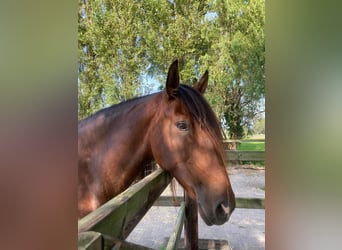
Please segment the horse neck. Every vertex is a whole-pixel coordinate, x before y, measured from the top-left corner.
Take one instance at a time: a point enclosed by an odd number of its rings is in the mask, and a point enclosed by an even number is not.
[[[122,166],[125,166],[125,174],[121,173],[125,183],[128,184],[144,172],[145,167],[153,158],[150,142],[151,126],[154,122],[154,117],[157,113],[160,101],[160,94],[156,94],[141,98],[131,105],[126,108],[122,107],[122,112],[116,114],[112,122],[112,126],[115,125],[115,131],[113,131],[113,138],[117,138],[117,143],[113,147],[120,149],[118,150],[113,150],[118,152],[120,150],[120,154],[127,156],[118,163]]]
[[[118,126],[116,131],[113,131],[114,134],[120,133],[124,138],[122,138],[126,145],[130,146],[126,148],[135,154],[139,154],[143,151],[150,151],[149,148],[149,129],[156,113],[158,108],[159,98],[159,94],[155,94],[140,98],[137,102],[125,109],[116,116],[114,121]],[[149,153],[151,152],[144,152]]]
[[[82,130],[92,134],[91,138],[87,137],[89,148],[96,148],[96,144],[109,145],[111,151],[116,153],[119,149],[121,155],[128,155],[130,156],[124,164],[129,168],[133,168],[148,161],[152,160],[152,154],[149,139],[149,129],[160,105],[162,95],[161,93],[157,93],[114,106],[107,109],[93,117],[91,122],[82,124],[80,130],[82,135]],[[120,161],[118,164],[122,164]]]

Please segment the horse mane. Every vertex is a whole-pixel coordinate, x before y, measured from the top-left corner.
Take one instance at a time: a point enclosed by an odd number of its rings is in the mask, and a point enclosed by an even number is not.
[[[207,130],[209,134],[212,138],[215,145],[224,158],[223,145],[223,137],[221,129],[218,121],[215,114],[206,100],[203,95],[193,88],[187,85],[181,84],[178,88],[174,93],[175,97],[180,99],[185,105],[189,111],[194,120],[199,124],[201,128]]]

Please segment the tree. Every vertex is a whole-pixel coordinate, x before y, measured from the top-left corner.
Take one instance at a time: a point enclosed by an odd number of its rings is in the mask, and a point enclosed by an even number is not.
[[[169,64],[178,57],[181,78],[183,83],[191,84],[208,69],[210,83],[206,96],[223,125],[228,130],[231,138],[241,138],[244,134],[244,127],[250,127],[253,119],[259,110],[259,100],[264,97],[265,68],[265,56],[264,25],[265,21],[264,0],[215,0],[201,1],[189,0],[185,1],[175,0],[170,1],[138,0],[119,1],[115,0],[81,0],[79,15],[79,118],[83,117],[104,106],[122,101],[137,95],[144,86],[141,79],[144,74],[164,82]]]
[[[169,62],[176,58],[180,59],[181,80],[190,85],[196,80],[193,76],[198,76],[209,68],[211,84],[206,95],[211,105],[223,124],[229,131],[229,136],[236,139],[244,137],[244,127],[251,128],[253,118],[259,111],[259,100],[264,97],[265,69],[265,53],[264,30],[265,19],[264,0],[248,1],[235,0],[231,1],[215,0],[213,1],[171,1],[161,7],[156,3],[148,8],[147,16],[155,16],[151,24],[152,30],[148,37],[148,44],[154,43],[156,45],[149,52],[152,72],[164,78]],[[153,11],[158,7],[158,15]]]
[[[226,1],[223,0],[219,1],[213,1],[213,10],[218,15],[213,21],[215,30],[212,31],[217,37],[206,59],[211,75],[211,79],[215,86],[209,90],[212,90],[209,98],[219,114],[222,121],[228,128],[230,138],[237,139],[242,138],[244,134],[244,127],[250,127],[253,118],[259,110],[258,102],[264,95],[265,87],[265,56],[264,27],[265,21],[264,4],[264,0],[250,1]]]
[[[265,134],[265,117],[260,117],[256,119],[254,124],[253,131],[256,134]]]
[[[140,86],[141,73],[147,68],[146,51],[142,42],[141,38],[145,30],[140,21],[136,17],[143,16],[141,2],[132,0],[123,1],[81,0],[79,3],[79,23],[78,38],[79,72],[78,82],[79,90],[79,118],[83,118],[104,106],[123,101],[133,97],[137,95],[136,91]]]
[[[184,1],[176,0],[174,1],[146,1],[144,6],[146,18],[145,23],[150,28],[142,39],[146,39],[148,59],[150,63],[149,73],[159,79],[164,81],[169,64],[177,58],[179,62],[180,73],[182,81],[189,84],[193,83],[196,79],[194,77],[195,75],[199,76],[203,72],[199,72],[199,61],[200,57],[206,54],[210,45],[207,35],[208,31],[208,26],[205,20],[205,15],[207,14],[209,7],[205,1]]]

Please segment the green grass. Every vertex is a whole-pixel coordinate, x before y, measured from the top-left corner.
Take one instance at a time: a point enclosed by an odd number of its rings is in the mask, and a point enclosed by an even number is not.
[[[265,151],[265,143],[263,142],[243,142],[238,146],[238,150],[253,151]]]
[[[239,145],[237,150],[246,151],[265,151],[265,143],[263,142],[241,142],[241,144]],[[264,166],[265,164],[265,162],[251,161],[243,161],[243,164],[250,164],[258,166]]]

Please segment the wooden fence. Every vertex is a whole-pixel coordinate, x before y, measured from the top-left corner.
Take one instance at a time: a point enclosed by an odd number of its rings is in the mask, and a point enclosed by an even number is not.
[[[170,182],[171,178],[169,174],[161,169],[157,170],[129,188],[94,211],[78,221],[78,243],[79,249],[89,250],[118,249],[149,249],[149,248],[124,241],[127,237],[158,198]],[[166,247],[168,250],[177,248],[183,224],[184,217],[187,231],[192,232],[194,226],[197,231],[197,224],[193,224],[194,219],[192,215],[195,208],[197,213],[197,205],[195,201],[188,198],[181,202],[179,215],[169,241]],[[187,239],[188,246],[196,243],[197,239]]]
[[[265,151],[248,151],[244,150],[244,151],[234,149],[230,149],[231,147],[233,148],[237,148],[237,145],[243,142],[265,142],[265,140],[263,139],[246,139],[244,140],[227,140],[223,142],[226,151],[228,156],[229,161],[237,162],[246,161],[265,161]],[[232,145],[232,144],[237,144],[233,146]]]
[[[171,235],[165,249],[169,250],[177,248],[184,223],[184,245],[185,249],[198,249],[198,210],[197,203],[185,194],[184,197],[175,197],[182,202],[176,204],[171,196],[164,196],[160,197],[161,194],[169,184],[171,180],[171,176],[166,172],[158,168],[157,170],[129,188],[94,211],[78,221],[78,250],[132,249],[141,250],[150,248],[124,241],[154,203],[160,206],[180,206],[179,213]],[[256,161],[265,161],[265,151],[239,151],[227,150],[229,160]],[[236,208],[258,208],[264,209],[264,199],[256,198],[242,198],[236,197]]]

